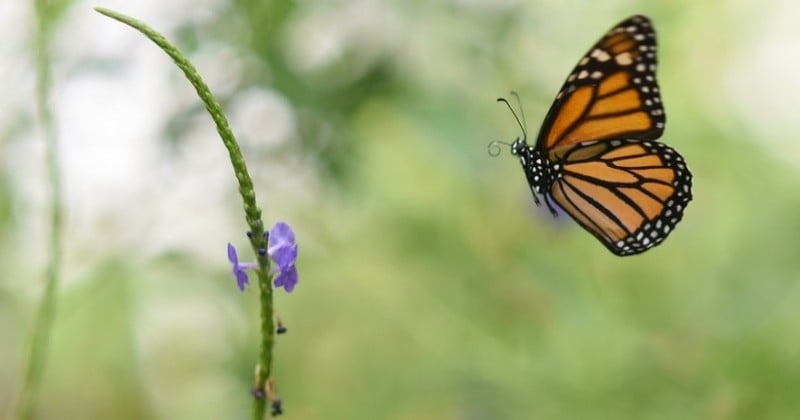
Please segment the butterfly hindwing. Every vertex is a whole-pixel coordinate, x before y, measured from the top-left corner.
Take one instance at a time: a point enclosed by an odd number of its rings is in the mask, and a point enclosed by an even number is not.
[[[562,174],[551,184],[550,196],[582,226],[600,240],[609,250],[618,255],[629,255],[642,252],[662,242],[681,219],[684,209],[692,197],[691,186],[692,176],[679,153],[663,143],[645,140],[614,140],[610,141],[582,143],[571,149],[561,161]]]
[[[537,140],[537,146],[547,150],[551,158],[560,158],[575,145],[580,142],[628,138],[654,140],[662,135],[665,122],[665,116],[655,76],[656,66],[656,42],[654,29],[649,19],[643,16],[633,16],[621,22],[609,31],[584,55],[568,78],[547,115]]]

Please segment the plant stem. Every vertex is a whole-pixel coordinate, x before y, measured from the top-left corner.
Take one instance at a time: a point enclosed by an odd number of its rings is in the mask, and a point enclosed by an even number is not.
[[[35,0],[35,6],[37,26],[36,43],[36,97],[37,117],[44,132],[47,176],[50,187],[50,221],[49,252],[46,272],[44,293],[36,315],[27,369],[17,405],[17,419],[30,419],[37,403],[48,351],[50,334],[56,311],[58,286],[60,275],[63,222],[63,205],[59,164],[57,132],[49,101],[52,78],[50,56],[50,44],[52,25],[46,0]]]
[[[271,374],[272,358],[272,351],[274,343],[274,335],[272,277],[270,273],[270,261],[268,255],[262,255],[257,251],[268,248],[263,234],[264,225],[261,219],[261,211],[257,205],[253,184],[240,149],[220,105],[213,96],[210,90],[195,68],[181,52],[163,36],[143,23],[128,16],[100,7],[95,7],[97,12],[123,23],[139,31],[164,51],[183,72],[196,91],[214,121],[218,132],[229,154],[239,186],[239,191],[242,197],[246,220],[252,234],[250,238],[254,253],[258,256],[259,269],[257,271],[260,292],[261,314],[261,330],[262,338],[256,372],[254,392],[260,395],[266,395],[265,387]],[[263,398],[254,398],[253,419],[263,419],[267,401]]]

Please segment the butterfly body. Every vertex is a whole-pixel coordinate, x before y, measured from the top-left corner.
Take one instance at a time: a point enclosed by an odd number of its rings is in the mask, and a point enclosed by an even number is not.
[[[552,183],[553,176],[557,176],[557,166],[549,161],[545,156],[543,152],[527,144],[524,139],[517,139],[511,145],[511,151],[512,155],[518,156],[525,172],[527,180],[534,194],[534,200],[539,203],[538,195],[544,195]]]
[[[615,254],[620,256],[638,254],[663,242],[682,217],[684,209],[692,197],[691,184],[692,176],[681,155],[671,147],[656,141],[663,133],[666,119],[656,80],[655,33],[649,19],[643,16],[634,16],[619,23],[595,44],[579,62],[559,92],[543,123],[535,145],[528,145],[526,136],[511,143],[511,153],[519,157],[536,204],[540,204],[541,195],[552,214],[556,214],[553,201]]]

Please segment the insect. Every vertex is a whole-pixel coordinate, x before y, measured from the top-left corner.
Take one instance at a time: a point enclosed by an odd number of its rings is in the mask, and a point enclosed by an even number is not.
[[[499,143],[510,147],[512,155],[519,157],[536,204],[540,205],[540,195],[552,214],[556,216],[555,203],[598,239],[614,254],[621,256],[641,253],[663,242],[681,219],[688,202],[692,199],[692,176],[682,157],[675,149],[656,141],[663,133],[666,119],[655,75],[657,61],[655,32],[651,22],[646,16],[629,17],[611,29],[583,56],[567,79],[546,116],[534,145],[527,144],[527,129],[518,96],[514,92],[522,118],[521,122],[508,100],[499,98],[511,111],[522,130],[523,137],[510,144],[497,141],[489,143],[490,154],[499,155]]]

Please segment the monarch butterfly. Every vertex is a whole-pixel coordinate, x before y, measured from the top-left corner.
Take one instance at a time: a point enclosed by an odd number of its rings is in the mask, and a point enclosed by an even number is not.
[[[506,98],[497,99],[509,107],[524,135],[510,144],[496,141],[489,144],[491,155],[499,154],[498,144],[509,145],[512,155],[519,157],[536,204],[540,205],[540,194],[551,213],[556,216],[554,202],[616,255],[623,256],[641,253],[661,243],[681,220],[685,207],[691,199],[692,176],[682,157],[675,149],[656,141],[662,134],[665,126],[665,115],[655,76],[656,64],[656,44],[654,28],[646,16],[632,16],[612,28],[583,56],[565,82],[545,118],[534,146],[529,145],[519,98],[515,93],[522,118],[522,123]]]

